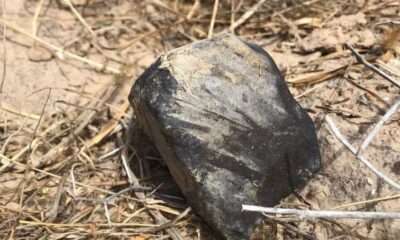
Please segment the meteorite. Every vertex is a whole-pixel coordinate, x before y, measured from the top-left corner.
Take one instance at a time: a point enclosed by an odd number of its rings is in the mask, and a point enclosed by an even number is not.
[[[254,213],[241,212],[241,204],[273,206],[295,189],[302,187],[320,167],[319,148],[312,120],[294,99],[272,58],[259,46],[244,41],[232,34],[221,34],[209,39],[196,42],[165,53],[137,79],[131,91],[129,98],[138,120],[146,133],[152,140],[188,202],[198,214],[226,239],[249,239],[262,215]]]

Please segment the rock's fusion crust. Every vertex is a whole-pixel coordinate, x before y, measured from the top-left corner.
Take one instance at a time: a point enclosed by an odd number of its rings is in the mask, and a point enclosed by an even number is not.
[[[302,186],[320,167],[319,148],[312,121],[293,98],[272,59],[262,48],[245,42],[230,34],[222,34],[210,39],[197,42],[171,51],[161,57],[138,78],[129,97],[136,114],[145,131],[155,144],[190,205],[213,227],[227,239],[248,239],[254,230],[257,220],[262,218],[259,214],[241,212],[241,204],[254,204],[268,206],[273,206],[295,189]]]

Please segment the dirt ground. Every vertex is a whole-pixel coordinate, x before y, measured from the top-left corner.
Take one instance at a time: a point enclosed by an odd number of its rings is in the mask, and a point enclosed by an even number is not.
[[[161,53],[199,39],[205,39],[209,34],[232,30],[238,35],[263,47],[274,59],[285,78],[292,93],[315,121],[320,143],[323,167],[305,187],[282,201],[279,206],[303,209],[377,211],[400,212],[400,196],[397,190],[375,175],[336,138],[326,123],[325,117],[329,115],[351,144],[358,148],[378,121],[399,98],[400,89],[355,60],[354,56],[343,44],[350,44],[369,61],[395,79],[400,77],[400,63],[399,52],[400,24],[387,21],[399,19],[399,1],[335,1],[262,1],[220,0],[213,18],[214,1],[154,0],[148,1],[104,0],[14,0],[5,2],[2,12],[0,36],[4,36],[3,23],[6,22],[5,40],[0,42],[0,64],[1,74],[5,74],[0,103],[0,239],[84,239],[88,238],[137,239],[215,239],[216,235],[194,212],[186,213],[187,205],[171,179],[159,156],[147,143],[144,136],[136,134],[137,149],[121,150],[130,124],[136,122],[126,98],[134,81]],[[400,220],[324,219],[279,218],[278,219],[317,239],[400,239]],[[400,116],[397,112],[381,129],[378,135],[362,155],[394,182],[400,183]],[[272,218],[268,218],[254,239],[302,239],[306,237],[289,229]],[[158,190],[145,195],[140,192],[118,192],[130,186],[120,157],[125,155],[129,157],[139,184]],[[110,197],[106,202],[101,200]]]

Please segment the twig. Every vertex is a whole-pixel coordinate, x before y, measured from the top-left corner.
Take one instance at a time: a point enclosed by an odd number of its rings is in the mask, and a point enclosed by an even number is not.
[[[379,120],[376,116],[369,117],[354,111],[354,110],[346,108],[340,107],[333,107],[316,105],[315,107],[318,109],[322,109],[332,113],[344,114],[345,113],[351,116],[361,118],[370,120],[371,122]],[[334,102],[334,100],[329,101],[332,102]]]
[[[349,44],[345,42],[345,46],[356,56],[357,62],[361,63],[366,66],[366,67],[379,75],[390,82],[396,86],[400,88],[400,83],[387,74],[370,63],[360,54]]]
[[[281,221],[278,221],[278,223],[285,227],[287,229],[303,237],[305,238],[303,239],[312,240],[316,240],[316,238],[309,234],[304,232],[292,225]]]
[[[301,7],[301,8],[306,9],[308,5],[309,6],[318,2],[322,0],[311,0],[309,1],[302,1],[298,4],[293,4],[293,6],[287,7],[285,8],[281,11],[273,14],[273,15],[278,14],[282,14],[293,10],[293,9]]]
[[[360,155],[368,146],[372,141],[375,136],[376,136],[383,125],[389,120],[391,116],[397,112],[400,107],[400,100],[396,102],[386,113],[375,126],[371,132],[364,141],[358,150],[357,155]]]
[[[18,116],[26,117],[33,120],[39,120],[40,116],[36,114],[26,112],[12,108],[12,107],[1,104],[0,106],[0,110],[1,109],[10,113],[14,114]]]
[[[174,14],[179,17],[185,18],[185,16],[175,10],[171,8],[167,5],[161,1],[159,0],[151,0],[149,1],[152,5],[153,4],[169,12]]]
[[[120,70],[115,68],[111,67],[105,65],[79,56],[75,54],[69,52],[57,46],[47,42],[44,40],[36,36],[34,36],[30,33],[23,29],[13,23],[9,23],[7,22],[2,18],[0,18],[0,23],[1,23],[12,29],[17,32],[26,36],[27,37],[31,38],[45,47],[56,52],[59,56],[63,56],[65,55],[71,58],[87,64],[98,68],[99,70],[103,70],[103,69],[115,74],[120,74],[121,72]]]
[[[91,147],[95,145],[101,141],[110,134],[119,123],[119,122],[123,115],[128,109],[130,105],[128,100],[126,100],[121,106],[116,113],[112,119],[102,126],[101,130],[96,136],[85,142],[85,147],[89,149]]]
[[[236,8],[236,0],[231,0],[231,12],[230,25],[230,29],[232,33],[234,31],[232,30],[235,23],[235,20],[236,16],[235,18],[236,10],[235,12]]]
[[[209,38],[211,38],[213,34],[214,26],[216,18],[216,17],[218,10],[219,0],[214,0],[214,5],[211,19],[209,28],[208,37]]]
[[[272,218],[266,214],[264,212],[263,214],[266,218],[267,216],[268,221],[270,221],[274,223],[280,224],[281,225],[290,231],[291,231],[303,237],[308,240],[316,240],[316,238],[311,235],[310,234],[305,232],[290,224],[283,221],[277,220],[279,219]]]
[[[12,163],[18,162],[17,159],[21,157],[24,154],[30,149],[30,147],[34,146],[33,149],[38,144],[39,140],[39,138],[35,138],[32,143],[30,143],[23,148],[16,154],[10,159],[3,159],[2,164],[3,164],[0,168],[0,173],[5,169]],[[65,122],[66,121],[61,121],[56,124],[54,124],[49,127],[44,131],[43,131],[39,137],[41,138],[51,131],[52,130],[60,125],[64,124]],[[24,167],[27,165],[21,164],[22,165],[15,164],[20,167]],[[4,155],[0,154],[0,158],[3,158],[3,156]]]
[[[250,205],[242,205],[242,211],[258,212],[270,214],[278,214],[294,216],[301,218],[341,218],[364,219],[400,219],[400,212],[373,212],[351,211],[338,211],[316,210],[306,210],[283,208],[279,208],[265,207]]]
[[[41,11],[44,1],[45,0],[40,0],[40,1],[37,6],[35,13],[33,17],[32,24],[32,34],[33,36],[37,36],[37,21]]]
[[[73,166],[70,171],[71,179],[72,186],[74,197],[78,195],[76,187],[75,179],[74,174],[74,170],[73,172],[74,167],[75,166]]]
[[[105,52],[104,52],[102,48],[107,49],[113,48],[109,46],[106,46],[99,41],[97,35],[90,25],[87,23],[80,13],[79,13],[70,0],[63,0],[68,6],[72,12],[76,17],[78,20],[90,34],[92,36],[91,40],[93,40],[91,42],[96,50],[103,55],[108,58],[118,63],[123,63],[121,60],[109,55]]]
[[[19,224],[35,226],[40,226],[57,227],[61,227],[80,228],[84,228],[82,227],[89,228],[95,226],[93,225],[100,227],[109,227],[109,224],[100,223],[79,224],[77,223],[51,223],[37,222],[21,220],[20,219]],[[129,222],[131,223],[109,223],[113,227],[153,227],[158,226],[160,225],[153,224],[135,223]]]
[[[131,186],[109,196],[100,200],[87,198],[79,197],[75,197],[75,201],[76,200],[87,201],[99,203],[102,203],[103,205],[105,216],[110,227],[111,227],[111,220],[109,211],[108,207],[108,203],[111,199],[131,190],[139,190],[143,191],[150,190],[152,189],[149,187],[145,187],[133,185],[131,185]],[[77,194],[75,183],[75,177],[74,179],[73,169],[71,169],[71,178],[73,186],[73,190],[74,196],[78,195]]]
[[[0,83],[0,93],[4,92],[3,91],[3,87],[5,80],[6,76],[7,60],[7,49],[5,43],[6,45],[6,33],[7,27],[5,23],[3,23],[3,34],[2,38],[3,48],[3,68],[2,79]],[[5,9],[6,9],[5,5],[5,1],[7,0],[2,0],[2,17],[4,20],[5,22],[6,16]]]
[[[109,225],[110,228],[111,226],[111,221],[109,212],[107,202],[103,202],[103,204],[105,216]]]
[[[326,82],[324,82],[320,84],[315,84],[317,85],[307,90],[302,93],[299,94],[294,97],[296,99],[298,99],[308,94],[309,93],[314,91],[324,86],[325,86]]]
[[[133,44],[153,35],[161,31],[162,30],[169,29],[169,28],[180,24],[186,21],[186,19],[185,18],[181,18],[181,19],[169,25],[152,30],[149,31],[143,34],[132,39],[118,47],[108,48],[108,50],[117,50],[121,51],[129,47]]]
[[[94,190],[104,193],[109,194],[114,194],[116,193],[105,189],[104,189],[92,186],[76,181],[75,184],[79,186]],[[7,164],[12,163],[13,163],[16,165],[27,168],[27,165],[19,162],[15,160],[9,158],[3,155],[0,155],[1,158],[6,161]],[[32,170],[39,172],[48,176],[49,176],[53,177],[57,179],[61,179],[62,177],[60,176],[46,171],[35,167],[31,167]],[[127,199],[137,201],[138,199],[126,196],[121,196]],[[72,182],[71,180],[67,180],[68,182]]]
[[[27,178],[28,178],[28,174],[32,166],[32,162],[31,157],[28,157],[26,166],[24,176],[20,183],[18,185],[16,189],[20,189],[19,188],[22,183],[22,185],[20,193],[20,199],[19,204],[21,209],[23,206],[23,201],[26,184]],[[36,137],[35,137],[40,124],[43,118],[46,107],[50,98],[52,88],[50,88],[49,87],[47,96],[44,104],[43,105],[41,112],[40,117],[34,129],[34,130],[31,141],[30,141],[28,149],[29,152],[32,153],[32,146]]]
[[[290,79],[285,80],[289,83],[298,84],[312,83],[316,83],[324,81],[330,79],[339,75],[343,74],[348,66],[349,65],[344,65],[342,66],[334,69],[321,72],[314,73],[308,74],[305,77],[302,73],[300,76]]]
[[[386,63],[380,59],[377,59],[376,62],[377,66],[378,66],[387,72],[391,74],[397,76],[395,77],[400,77],[400,69],[396,66],[388,65],[390,64]]]
[[[67,4],[69,8],[79,21],[86,29],[95,39],[97,39],[97,35],[96,34],[93,30],[81,15],[76,9],[73,5],[70,0],[63,0],[63,2]]]
[[[20,126],[17,131],[16,131],[9,136],[6,140],[3,145],[0,149],[0,154],[3,155],[5,151],[7,146],[15,136],[19,134],[24,126],[25,126],[26,122],[26,118],[24,122],[24,123],[20,125]],[[0,162],[2,162],[1,159],[0,157]],[[4,164],[3,162],[2,164]],[[1,169],[0,171],[1,173]]]
[[[82,122],[76,128],[74,131],[75,136],[76,135],[79,135],[83,129],[87,126],[95,115],[98,114],[96,111],[90,111],[89,113],[85,114],[85,112],[80,115],[77,119],[81,120]],[[109,88],[105,90],[104,94],[101,96],[101,100],[94,106],[98,107],[102,107],[113,95],[118,88],[117,86],[110,86]]]
[[[117,148],[116,148],[107,153],[103,155],[98,158],[98,161],[101,161],[114,156],[118,154],[124,147],[122,146]]]
[[[135,184],[135,182],[138,183],[137,179],[131,169],[129,168],[127,156],[128,154],[128,147],[126,146],[125,145],[122,151],[121,158],[123,165],[123,166],[128,178],[128,182],[131,184]]]
[[[88,112],[84,111],[75,119],[75,122],[79,123],[79,124],[74,130],[72,134],[74,136],[79,135],[84,128],[89,124],[92,119],[97,113],[96,111],[92,111]],[[43,157],[44,161],[43,162],[49,161],[53,161],[54,157],[65,149],[67,145],[73,141],[73,138],[68,138],[67,141],[63,141],[48,151]],[[90,107],[94,107],[98,108],[103,106],[113,95],[114,93],[117,88],[116,86],[112,86],[103,91],[100,101],[95,101],[98,103],[93,103],[93,106],[88,106]]]
[[[234,32],[235,29],[241,25],[255,13],[258,9],[259,8],[264,4],[266,0],[260,0],[254,5],[245,13],[236,21],[230,26],[229,31]]]
[[[320,28],[320,29],[329,21],[337,14],[339,10],[335,8],[333,12],[319,24],[318,28]]]
[[[390,105],[381,97],[375,92],[363,86],[362,86],[351,79],[350,78],[346,78],[346,80],[356,87],[362,90],[367,92],[377,99],[379,101],[384,104],[386,108],[390,108]]]
[[[132,190],[139,191],[151,191],[152,189],[153,188],[137,185],[132,185],[120,191],[105,198],[104,199],[103,201],[106,202],[110,201],[111,199],[120,195],[124,193]]]
[[[279,13],[277,15],[285,22],[292,31],[294,36],[301,48],[305,49],[305,46],[303,40],[300,35],[297,27],[293,22],[286,18],[283,14]]]
[[[0,209],[3,210],[5,210],[15,212],[21,214],[19,215],[24,215],[35,221],[41,221],[37,218],[36,218],[28,213],[24,211],[19,209],[15,209],[7,206],[0,205]]]
[[[357,159],[361,161],[363,163],[374,173],[379,177],[381,178],[395,189],[400,190],[400,186],[388,177],[382,173],[375,167],[366,159],[362,156],[361,155],[357,155],[357,149],[352,146],[345,138],[340,132],[335,125],[333,121],[330,117],[330,116],[326,115],[325,119],[328,125],[335,135],[352,153],[356,155]]]
[[[128,154],[129,144],[131,144],[131,139],[134,128],[133,129],[133,124],[132,121],[127,132],[124,149],[121,153],[121,158],[123,162],[125,170],[126,170],[127,174],[129,174],[129,181],[130,183],[135,185],[139,185],[139,180],[129,167],[126,161],[129,157],[127,156]],[[149,212],[158,224],[163,224],[168,223],[168,221],[159,211],[151,209],[148,209]],[[175,228],[168,228],[165,230],[171,238],[173,240],[181,240],[183,239]],[[135,192],[136,197],[142,200],[146,199],[145,193],[141,192]],[[144,201],[143,203],[145,207],[147,205]]]
[[[189,207],[178,216],[175,219],[160,226],[152,228],[143,231],[146,232],[158,232],[165,229],[172,227],[181,219],[185,217],[191,210],[191,207]]]
[[[59,206],[61,197],[63,192],[64,192],[64,187],[66,180],[67,175],[64,175],[60,181],[58,186],[56,196],[53,202],[52,206],[49,211],[49,216],[46,222],[53,222],[57,216]]]
[[[392,20],[388,20],[380,22],[379,22],[375,24],[374,23],[374,28],[381,25],[385,25],[389,24],[396,25],[400,25],[400,21]]]
[[[31,151],[32,147],[33,139],[36,137],[37,131],[44,115],[45,109],[49,101],[51,94],[52,90],[53,89],[49,88],[48,94],[46,98],[45,102],[42,108],[40,116],[34,130],[33,134],[32,139],[29,145],[29,148]]]
[[[330,210],[334,210],[336,209],[348,207],[355,206],[363,204],[374,203],[382,201],[385,201],[392,200],[400,198],[400,194],[396,194],[398,195],[395,195],[384,197],[372,199],[356,202],[351,203],[338,206],[335,207]]]
[[[195,2],[192,7],[188,13],[186,17],[187,20],[191,20],[196,11],[199,9],[200,5],[200,0],[195,0]]]

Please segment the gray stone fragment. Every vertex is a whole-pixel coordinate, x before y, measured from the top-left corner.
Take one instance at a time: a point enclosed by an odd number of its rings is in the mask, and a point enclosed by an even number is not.
[[[226,239],[249,239],[256,226],[256,222],[263,217],[258,214],[241,212],[241,204],[253,204],[267,206],[273,206],[295,189],[303,186],[308,179],[320,168],[320,154],[314,127],[310,118],[293,98],[271,57],[260,47],[243,41],[231,34],[222,34],[206,40],[196,42],[171,51],[162,56],[136,80],[129,97],[140,123],[159,151],[188,202],[194,209],[203,218]]]

